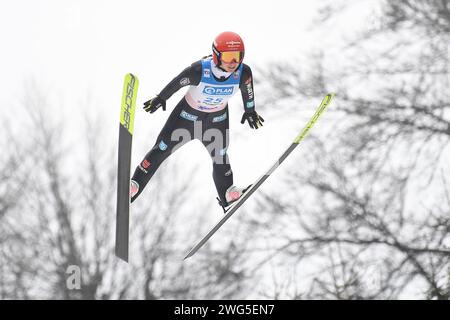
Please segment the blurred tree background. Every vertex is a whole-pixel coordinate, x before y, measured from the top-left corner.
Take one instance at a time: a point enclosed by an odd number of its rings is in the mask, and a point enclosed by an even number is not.
[[[1,138],[0,184],[0,299],[369,299],[450,299],[450,67],[450,2],[443,0],[422,1],[406,0],[393,2],[381,1],[324,1],[312,30],[322,30],[321,49],[308,52],[301,62],[277,62],[255,71],[258,107],[266,118],[283,125],[293,119],[288,107],[294,104],[307,111],[301,123],[306,122],[325,93],[332,91],[338,93],[329,109],[312,133],[261,189],[195,257],[183,262],[183,255],[209,228],[217,217],[207,216],[217,204],[205,203],[194,210],[187,199],[194,180],[181,178],[182,159],[171,158],[155,176],[142,197],[152,197],[133,204],[130,243],[131,264],[126,265],[114,257],[116,175],[116,144],[104,132],[100,118],[86,116],[84,142],[75,147],[64,142],[67,119],[49,116],[50,103],[37,85],[28,86],[22,105],[28,115],[18,132],[5,121],[4,134]],[[327,39],[327,34],[341,25],[363,6],[370,8],[365,27],[334,44]],[[81,267],[82,284],[80,291],[67,288],[68,269],[72,264]]]
[[[279,65],[266,72],[271,86],[282,86],[279,97],[291,97],[302,100],[328,89],[338,93],[328,134],[304,143],[310,152],[305,159],[298,159],[305,165],[285,179],[297,191],[296,202],[289,200],[281,201],[284,195],[268,196],[261,206],[273,205],[273,215],[282,215],[280,230],[270,230],[276,239],[286,227],[296,225],[297,235],[285,233],[285,239],[272,249],[284,263],[290,258],[289,268],[294,276],[301,274],[302,266],[316,263],[317,267],[307,279],[292,284],[294,293],[306,298],[349,299],[392,299],[404,297],[435,299],[448,299],[450,295],[450,205],[449,186],[450,90],[450,65],[449,61],[450,11],[449,1],[380,1],[369,18],[370,26],[330,50],[326,49],[316,54],[315,71],[305,74],[289,65]],[[319,20],[326,29],[341,24],[347,12],[362,2],[334,1],[324,7]],[[276,78],[280,74],[292,75],[288,81]],[[300,289],[294,287],[300,283],[304,285]]]

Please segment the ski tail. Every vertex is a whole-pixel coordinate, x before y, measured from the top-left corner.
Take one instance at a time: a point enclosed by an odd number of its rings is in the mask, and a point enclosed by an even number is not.
[[[323,113],[325,112],[334,96],[334,93],[330,93],[325,96],[315,113],[308,123],[294,141],[269,170],[255,181],[237,201],[231,205],[231,207],[227,210],[225,215],[188,253],[184,258],[184,260],[194,255],[209,239],[237,210],[259,187],[278,167],[300,143],[305,137]]]
[[[138,81],[137,77],[130,73],[125,76],[122,99],[120,117],[118,157],[117,203],[116,222],[116,238],[115,255],[128,263],[129,222],[130,189],[130,174],[131,160],[132,140],[134,125],[135,106],[138,86]]]

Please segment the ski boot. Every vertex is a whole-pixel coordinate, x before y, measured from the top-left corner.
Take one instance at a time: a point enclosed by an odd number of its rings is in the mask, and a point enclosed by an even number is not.
[[[130,187],[130,199],[131,199],[138,193],[139,189],[139,185],[135,180],[131,180]]]
[[[217,199],[225,214],[228,210],[229,206],[241,198],[241,196],[252,186],[250,185],[245,188],[239,188],[233,185],[226,190],[225,195],[226,203],[223,203],[218,197]]]

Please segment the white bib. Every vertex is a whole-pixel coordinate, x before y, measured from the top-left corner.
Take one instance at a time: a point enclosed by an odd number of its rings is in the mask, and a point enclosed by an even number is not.
[[[225,109],[230,98],[238,91],[243,67],[241,63],[239,68],[229,76],[227,80],[222,82],[217,81],[213,76],[212,69],[216,68],[211,58],[202,60],[202,77],[199,84],[196,86],[191,86],[185,96],[188,103],[192,108],[205,112],[216,112]]]

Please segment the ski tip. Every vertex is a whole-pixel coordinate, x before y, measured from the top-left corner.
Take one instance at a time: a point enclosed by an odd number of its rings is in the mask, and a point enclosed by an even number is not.
[[[184,261],[193,255],[193,254],[194,253],[190,252],[184,257],[183,261]]]
[[[126,75],[125,73],[125,79],[131,78],[135,79],[136,82],[137,80],[137,76],[135,74],[131,73],[127,73]]]

